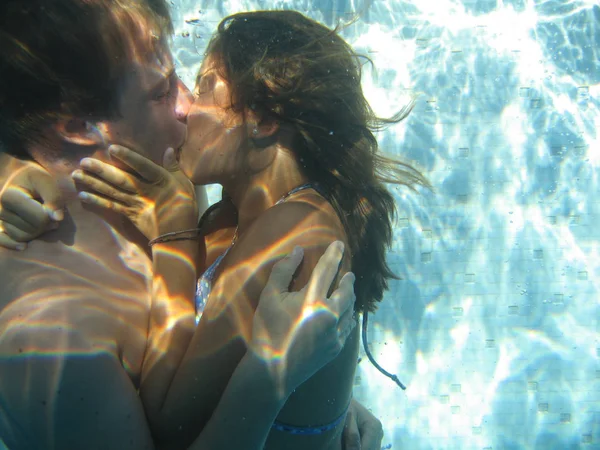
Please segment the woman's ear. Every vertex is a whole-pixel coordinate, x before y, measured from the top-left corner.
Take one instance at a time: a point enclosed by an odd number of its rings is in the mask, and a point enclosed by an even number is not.
[[[263,139],[273,138],[279,130],[280,126],[279,121],[271,118],[262,120],[258,123],[254,122],[248,124],[249,128],[249,136],[254,139],[260,140]]]
[[[280,128],[280,122],[275,118],[273,114],[266,113],[258,109],[255,105],[251,105],[246,112],[246,118],[248,130],[248,136],[252,139],[260,141],[261,140],[266,140],[270,141],[274,139]],[[277,107],[272,111],[276,114],[280,114],[280,107]]]
[[[78,118],[66,118],[60,120],[54,124],[54,128],[59,137],[63,140],[71,144],[86,147],[104,145],[104,139],[101,131],[94,123]]]

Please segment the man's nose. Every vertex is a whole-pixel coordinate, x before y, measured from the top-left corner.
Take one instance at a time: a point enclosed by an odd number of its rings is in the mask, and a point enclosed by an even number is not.
[[[187,116],[191,106],[193,102],[193,96],[192,92],[188,89],[182,81],[178,79],[177,91],[177,101],[175,107],[175,113],[178,120],[183,123],[187,123]]]

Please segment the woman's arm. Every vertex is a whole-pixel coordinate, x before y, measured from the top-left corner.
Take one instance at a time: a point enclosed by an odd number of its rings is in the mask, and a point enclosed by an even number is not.
[[[273,209],[240,238],[223,263],[203,316],[161,409],[155,410],[157,414],[149,418],[157,435],[166,442],[181,438],[181,443],[190,442],[194,432],[207,423],[238,363],[242,358],[249,341],[254,311],[273,264],[298,244],[305,248],[305,257],[294,279],[292,289],[298,289],[306,282],[324,249],[343,232],[321,216],[321,207],[298,207],[290,202]],[[325,383],[316,379],[305,384],[319,388],[319,395],[310,394],[319,405],[318,410],[300,411],[304,416],[298,415],[297,403],[286,405],[285,409],[294,416],[288,423],[300,425],[326,423],[340,415],[350,399],[354,368],[356,364],[357,337],[355,332],[342,352],[344,357],[336,358],[335,365],[328,364],[326,370],[334,375]],[[271,319],[282,342],[294,342],[297,326],[302,322],[301,315],[296,313],[276,321]],[[271,342],[272,334],[262,335],[271,359],[275,362],[285,347]],[[333,434],[341,432],[342,424],[335,432],[317,437],[322,440],[332,439]],[[345,253],[341,273],[350,266]],[[321,304],[305,305],[318,311]],[[285,435],[286,437],[302,442],[300,438]],[[298,401],[300,394],[294,396]]]
[[[204,244],[203,240],[182,240],[154,244],[152,248],[153,271],[152,290],[152,301],[147,349],[142,369],[142,384],[154,403],[160,404],[167,394],[173,378],[193,335],[195,327],[195,313],[193,301],[197,277],[196,268],[200,245]]]
[[[28,243],[41,235],[58,227],[64,216],[64,201],[54,178],[37,163],[30,161],[22,161],[11,156],[0,152],[0,246],[14,250],[23,250]],[[205,186],[194,186],[199,217],[208,209],[208,200]]]
[[[272,424],[285,402],[289,393],[282,395],[263,361],[250,351],[242,359],[236,368],[217,406],[210,419],[203,429],[201,434],[188,449],[191,450],[229,450],[234,449],[255,450],[262,450],[264,446]]]
[[[109,150],[113,157],[120,160],[135,173],[130,173],[96,159],[86,158],[81,161],[82,170],[77,170],[72,174],[79,184],[91,188],[92,192],[83,192],[79,195],[84,202],[125,215],[149,240],[152,252],[153,276],[151,281],[152,299],[147,345],[142,370],[142,397],[147,408],[158,408],[162,403],[193,334],[195,326],[194,298],[198,267],[202,267],[205,256],[204,241],[197,231],[198,209],[192,184],[178,169],[172,149],[165,153],[164,167],[159,166],[142,156],[123,147],[112,146]]]
[[[204,427],[201,436],[189,448],[193,450],[214,450],[240,448],[247,450],[262,449],[270,432],[272,424],[291,393],[302,383],[339,354],[348,336],[356,324],[352,317],[354,300],[349,301],[349,297],[353,297],[353,276],[345,275],[338,289],[330,297],[326,297],[336,276],[342,255],[340,243],[333,243],[327,250],[318,263],[307,286],[297,293],[286,292],[303,255],[298,253],[285,258],[275,265],[260,300],[252,332],[253,337],[248,350],[234,371],[220,400],[210,419]],[[313,304],[319,299],[328,299],[327,313],[303,311],[304,322],[297,327],[295,342],[289,346],[278,361],[267,358],[263,346],[265,333],[271,333],[275,337],[271,343],[276,347],[284,344],[277,338],[277,322],[289,318],[291,313],[301,304]],[[283,367],[287,369],[283,378],[278,375]]]
[[[153,243],[154,277],[153,306],[148,354],[144,362],[140,392],[150,424],[159,439],[169,442],[181,436],[191,436],[208,423],[230,378],[246,352],[246,347],[238,347],[239,355],[210,361],[212,340],[197,340],[203,326],[197,327],[190,345],[186,346],[192,326],[189,309],[193,310],[192,299],[195,275],[190,266],[195,257],[193,242],[174,243],[171,238],[179,238],[178,230],[191,226],[196,216],[189,208],[190,203],[189,180],[182,180],[177,171],[167,171],[139,155],[125,149],[111,153],[133,169],[136,176],[99,161],[83,160],[81,166],[95,176],[78,171],[76,179],[102,195],[86,193],[85,201],[125,214]],[[327,285],[310,277],[308,288],[289,294],[285,302],[261,301],[248,331],[252,330],[251,348],[265,363],[278,389],[278,399],[285,399],[291,391],[337,355],[342,349],[336,333],[314,341],[314,332],[306,342],[300,338],[308,330],[331,325],[332,321],[341,324],[353,322],[351,308],[335,312],[336,294],[328,297],[332,284],[338,273],[338,264],[329,270]],[[182,418],[186,411],[184,403],[202,404],[204,397],[194,395],[200,385],[204,393],[211,392],[218,396],[199,409],[193,408],[191,417]],[[325,253],[325,260],[333,253],[342,258],[343,244],[338,242]],[[223,373],[223,363],[228,376],[217,380],[209,372]],[[315,262],[311,261],[299,273],[312,272]],[[256,301],[266,282],[266,278],[256,294]],[[302,259],[297,254],[294,258],[297,267]],[[289,322],[296,323],[292,337]],[[289,288],[291,277],[281,289]],[[177,364],[186,347],[185,357]],[[274,312],[285,311],[278,317]],[[219,332],[228,332],[227,326]]]

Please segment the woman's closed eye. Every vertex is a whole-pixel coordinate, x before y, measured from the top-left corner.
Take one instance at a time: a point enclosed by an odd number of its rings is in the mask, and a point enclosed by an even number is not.
[[[215,77],[214,73],[206,73],[199,75],[196,81],[196,86],[194,90],[194,95],[198,96],[210,91],[213,90],[215,83]]]

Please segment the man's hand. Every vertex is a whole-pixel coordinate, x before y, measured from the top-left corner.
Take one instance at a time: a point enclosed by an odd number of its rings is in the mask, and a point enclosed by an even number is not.
[[[361,404],[357,401],[353,399],[348,411],[342,437],[343,441],[343,450],[380,450],[383,437],[383,432],[382,423],[369,411]]]
[[[349,272],[342,277],[336,290],[328,296],[329,291],[337,276],[344,251],[344,245],[340,240],[329,245],[329,246],[316,265],[308,282],[299,292],[288,292],[294,274],[303,259],[303,251],[298,246],[291,254],[274,265],[268,282],[263,290],[253,320],[252,339],[247,347],[266,363],[272,371],[278,384],[284,393],[288,395],[339,354],[357,323],[353,313],[356,297],[354,291],[355,275]]]

